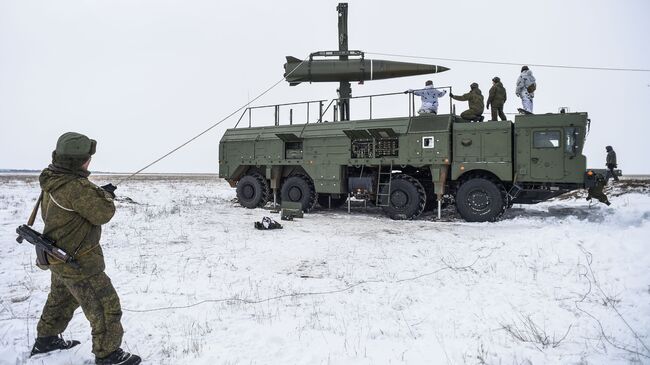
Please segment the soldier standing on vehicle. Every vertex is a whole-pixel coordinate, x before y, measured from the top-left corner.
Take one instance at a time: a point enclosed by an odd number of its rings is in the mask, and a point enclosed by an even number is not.
[[[56,242],[58,247],[71,254],[81,267],[77,269],[55,260],[50,263],[51,279],[50,291],[37,327],[37,337],[30,355],[69,349],[79,344],[79,341],[62,340],[61,334],[66,328],[77,308],[81,307],[92,328],[92,351],[95,355],[95,364],[112,364],[133,365],[141,363],[140,357],[125,352],[120,348],[123,332],[121,321],[122,312],[118,296],[109,278],[104,271],[105,265],[102,249],[100,245],[101,225],[108,223],[115,213],[114,196],[115,186],[111,184],[99,187],[90,182],[88,167],[96,148],[96,142],[81,134],[69,132],[60,136],[52,156],[52,164],[43,170],[39,178],[43,196],[41,204],[42,217],[45,224],[43,234]]]
[[[522,101],[523,111],[530,113],[533,113],[533,103],[534,93],[536,89],[536,80],[528,66],[522,66],[521,73],[517,81],[516,88],[516,96],[521,98]]]
[[[419,114],[424,114],[428,113],[437,114],[439,104],[437,99],[447,94],[445,89],[441,91],[434,88],[432,80],[425,81],[425,89],[416,90],[408,89],[405,93],[411,92],[415,95],[421,97],[422,104],[420,109],[418,111]]]
[[[450,97],[455,100],[462,101],[468,101],[469,109],[461,113],[460,115],[462,118],[471,122],[481,122],[485,119],[482,114],[484,110],[484,99],[478,84],[473,82],[470,86],[470,92],[460,96],[453,95],[450,91]]]
[[[608,171],[607,170],[605,179],[607,183],[608,182],[610,178],[610,177],[614,179],[614,181],[618,182],[619,180],[618,176],[614,170],[617,166],[617,160],[616,153],[613,149],[612,146],[606,146],[607,155],[606,160],[606,164]]]
[[[490,89],[488,99],[486,104],[486,108],[490,110],[490,106],[492,107],[491,116],[491,121],[497,121],[497,114],[502,121],[506,121],[507,119],[503,111],[504,104],[507,99],[507,95],[506,90],[501,82],[499,77],[495,77],[491,80],[493,81],[493,85]]]

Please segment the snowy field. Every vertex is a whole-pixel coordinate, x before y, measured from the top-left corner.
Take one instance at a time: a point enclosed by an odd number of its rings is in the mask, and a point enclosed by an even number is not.
[[[376,210],[355,207],[350,215],[344,210],[319,210],[273,231],[256,231],[252,224],[265,216],[280,217],[263,209],[247,210],[234,204],[235,190],[214,176],[152,176],[138,178],[118,188],[118,213],[104,228],[103,244],[108,272],[122,300],[125,334],[123,348],[142,356],[148,364],[649,364],[650,356],[650,183],[619,186],[610,197],[613,205],[588,204],[581,195],[532,206],[516,206],[498,223],[465,223],[447,210],[445,222],[435,222],[431,213],[413,221],[391,221]],[[49,273],[34,267],[35,254],[32,245],[15,243],[15,227],[25,222],[39,193],[36,176],[0,176],[0,235],[3,243],[0,258],[0,364],[71,364],[92,363],[90,327],[79,309],[63,336],[83,342],[73,350],[27,359],[35,336],[35,327],[49,288]],[[97,184],[118,180],[114,177],[90,176]]]

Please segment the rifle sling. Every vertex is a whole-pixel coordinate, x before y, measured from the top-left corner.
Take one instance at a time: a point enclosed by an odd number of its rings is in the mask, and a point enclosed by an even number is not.
[[[43,198],[44,192],[41,190],[39,197],[27,222],[27,225],[31,227],[34,223],[40,206],[40,204]]]

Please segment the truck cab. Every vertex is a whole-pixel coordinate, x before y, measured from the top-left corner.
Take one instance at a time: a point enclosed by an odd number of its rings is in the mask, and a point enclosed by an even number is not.
[[[560,114],[525,115],[516,117],[514,125],[513,151],[514,165],[514,183],[525,189],[514,199],[514,203],[536,203],[570,190],[583,187],[584,183],[586,167],[586,158],[582,153],[589,121],[586,113],[562,113]]]

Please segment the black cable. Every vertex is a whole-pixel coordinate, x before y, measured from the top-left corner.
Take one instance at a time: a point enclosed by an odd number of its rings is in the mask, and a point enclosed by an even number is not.
[[[162,160],[203,135],[245,108],[263,96],[274,88],[283,81],[303,64],[308,58],[304,58],[300,64],[288,73],[281,79],[268,88],[260,94],[219,121],[215,123],[200,133],[185,142],[149,164],[135,172],[120,180],[115,184],[118,185],[126,181]]]
[[[503,65],[511,65],[520,66],[525,65],[537,67],[572,69],[597,70],[608,71],[617,71],[640,72],[650,72],[650,69],[619,68],[601,67],[575,66],[561,65],[539,64],[505,62],[503,62],[480,60],[446,58],[420,56],[396,54],[372,52],[366,52],[366,54],[384,56],[408,58],[449,61],[458,62]]]
[[[445,266],[433,271],[392,281],[388,281],[375,279],[363,280],[357,282],[346,286],[342,288],[323,291],[307,292],[299,292],[293,293],[258,299],[245,299],[236,297],[204,300],[186,305],[176,306],[158,307],[146,309],[137,309],[121,308],[125,312],[131,312],[142,313],[191,308],[197,306],[207,303],[236,302],[247,304],[258,304],[286,298],[308,296],[335,294],[347,291],[358,286],[375,283],[400,283],[417,280],[426,277],[435,275],[440,272],[447,270],[458,271],[468,270],[481,259],[491,256],[491,252],[488,256],[477,256],[475,260],[470,264],[462,267],[453,267],[445,263]]]

